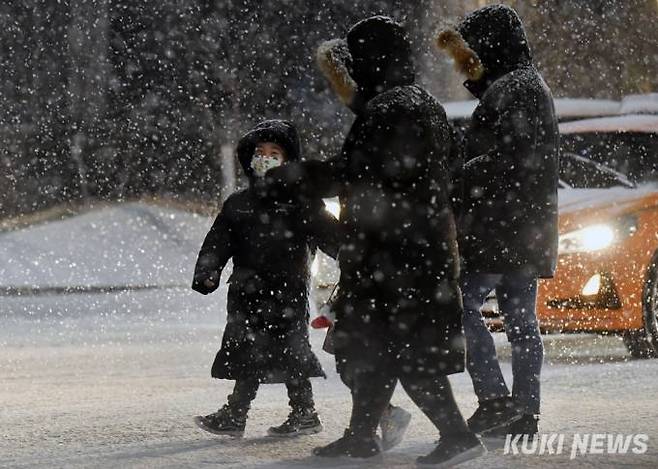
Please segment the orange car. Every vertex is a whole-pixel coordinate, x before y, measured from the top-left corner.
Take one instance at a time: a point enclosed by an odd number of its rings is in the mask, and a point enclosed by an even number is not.
[[[559,258],[555,278],[540,281],[538,297],[538,316],[543,331],[618,333],[623,335],[625,345],[634,357],[658,356],[658,177],[658,115],[625,115],[560,123],[562,142],[559,199]],[[494,297],[490,297],[482,309],[494,329],[502,326]]]

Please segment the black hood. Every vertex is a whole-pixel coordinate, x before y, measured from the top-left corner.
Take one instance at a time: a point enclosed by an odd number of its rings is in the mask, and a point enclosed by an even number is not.
[[[471,49],[473,49],[484,66],[485,72],[477,87],[486,87],[498,78],[520,67],[531,64],[531,54],[523,24],[515,10],[505,5],[490,5],[474,11],[466,16],[456,29]],[[467,88],[471,88],[467,81]]]
[[[254,175],[251,166],[251,161],[256,147],[259,143],[266,142],[271,142],[280,145],[286,153],[286,161],[298,161],[301,157],[301,148],[298,133],[294,125],[290,122],[282,120],[267,120],[258,124],[244,135],[241,138],[237,147],[237,155],[241,165],[246,175],[251,179]]]
[[[397,86],[414,84],[415,74],[409,39],[403,26],[388,17],[382,16],[374,16],[361,21],[354,25],[347,34],[346,40],[350,55],[349,72],[358,87],[357,94],[357,100],[363,103],[380,93]]]

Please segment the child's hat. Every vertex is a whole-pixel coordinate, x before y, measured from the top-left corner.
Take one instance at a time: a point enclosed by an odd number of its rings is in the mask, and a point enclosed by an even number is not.
[[[258,124],[244,135],[240,139],[237,149],[237,156],[245,172],[248,176],[252,175],[253,170],[250,166],[252,157],[258,144],[265,142],[271,142],[280,145],[285,151],[287,161],[295,161],[300,159],[301,155],[301,147],[298,133],[295,127],[291,122],[283,120],[266,120]]]

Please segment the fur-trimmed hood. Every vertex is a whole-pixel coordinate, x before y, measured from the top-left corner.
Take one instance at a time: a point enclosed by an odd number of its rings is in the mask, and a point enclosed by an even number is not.
[[[272,142],[281,146],[286,152],[286,161],[298,161],[301,157],[301,148],[298,133],[295,127],[291,122],[283,120],[266,120],[258,124],[240,138],[237,148],[237,153],[238,159],[246,175],[251,179],[255,176],[251,167],[251,161],[256,147],[259,143],[266,142]]]
[[[453,58],[458,69],[465,74],[468,80],[465,85],[471,90],[484,89],[492,82],[503,75],[520,67],[531,63],[531,54],[523,24],[515,10],[505,5],[489,5],[474,11],[467,15],[455,29],[446,29],[440,32],[437,38],[437,45],[448,52]]]
[[[336,39],[322,43],[317,52],[317,60],[319,67],[341,100],[352,109],[356,111],[376,95],[394,87],[413,84],[415,80],[415,73],[409,39],[402,25],[385,16],[374,16],[358,22],[349,31],[345,39]]]

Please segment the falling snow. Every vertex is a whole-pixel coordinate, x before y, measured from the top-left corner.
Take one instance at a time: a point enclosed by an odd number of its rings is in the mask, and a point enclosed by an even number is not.
[[[199,247],[230,196],[255,185],[250,151],[245,162],[237,159],[239,138],[266,118],[292,120],[300,133],[301,159],[327,161],[351,151],[348,169],[359,175],[323,198],[328,211],[352,229],[338,256],[343,265],[369,260],[365,285],[427,274],[443,279],[455,267],[452,211],[462,224],[458,177],[481,162],[468,196],[486,208],[474,222],[486,240],[502,241],[488,260],[516,259],[522,249],[546,255],[545,233],[526,218],[516,226],[500,220],[515,211],[558,204],[560,237],[555,278],[540,280],[538,314],[546,352],[542,375],[541,434],[647,434],[648,451],[626,455],[506,455],[498,448],[462,467],[657,467],[658,455],[658,103],[658,5],[655,0],[502,1],[516,9],[525,26],[532,62],[552,93],[560,135],[557,200],[539,192],[536,162],[513,163],[502,172],[528,168],[532,177],[500,179],[491,158],[511,149],[529,133],[527,106],[549,113],[543,82],[528,63],[490,85],[515,99],[488,99],[484,108],[465,87],[452,59],[436,47],[437,33],[492,1],[369,0],[365,1],[237,0],[32,0],[0,4],[0,382],[0,467],[54,467],[414,467],[414,459],[431,451],[440,435],[399,386],[391,402],[412,411],[413,421],[402,443],[375,461],[324,460],[311,456],[311,449],[335,441],[349,424],[352,401],[337,372],[335,357],[323,351],[326,329],[310,329],[309,343],[327,377],[313,380],[315,405],[325,428],[322,433],[283,441],[266,437],[267,427],[283,422],[289,409],[284,385],[262,386],[250,412],[244,440],[204,434],[191,419],[217,410],[232,390],[232,381],[210,379],[210,369],[231,315],[229,287],[241,282],[246,292],[257,281],[239,272],[244,256],[218,268],[214,295],[202,296],[191,291]],[[326,254],[270,212],[238,207],[251,225],[233,235],[254,242],[258,256],[278,259],[277,269],[289,269],[293,253],[306,280],[295,293],[299,311],[284,307],[281,316],[301,315],[319,316],[340,275],[338,262]],[[360,102],[346,35],[353,23],[374,15],[385,15],[405,25],[410,46],[408,64],[400,47],[393,63],[402,68],[372,88],[379,96]],[[508,384],[512,383],[512,350],[503,333],[504,317],[493,289],[482,306]],[[449,375],[456,399],[466,418],[478,407],[468,372]],[[425,115],[433,131],[425,152],[409,150],[426,135],[416,126],[386,120],[400,111]],[[307,196],[309,172],[298,171],[295,188]],[[271,159],[252,162],[259,175],[280,163]],[[436,288],[436,306],[446,302],[451,290],[443,283]],[[320,166],[315,190],[330,178],[327,167]],[[469,137],[479,149],[465,166]],[[386,293],[402,297],[411,290],[397,285]],[[335,74],[339,98],[323,74]],[[486,65],[508,66],[509,54]],[[553,131],[546,126],[532,135],[544,137]],[[354,121],[358,132],[343,145]],[[289,294],[288,284],[269,296]],[[393,79],[405,86],[384,90]],[[379,138],[358,148],[375,131]],[[433,97],[445,108],[449,126]],[[372,76],[384,73],[378,61]],[[257,358],[273,354],[267,346]]]

